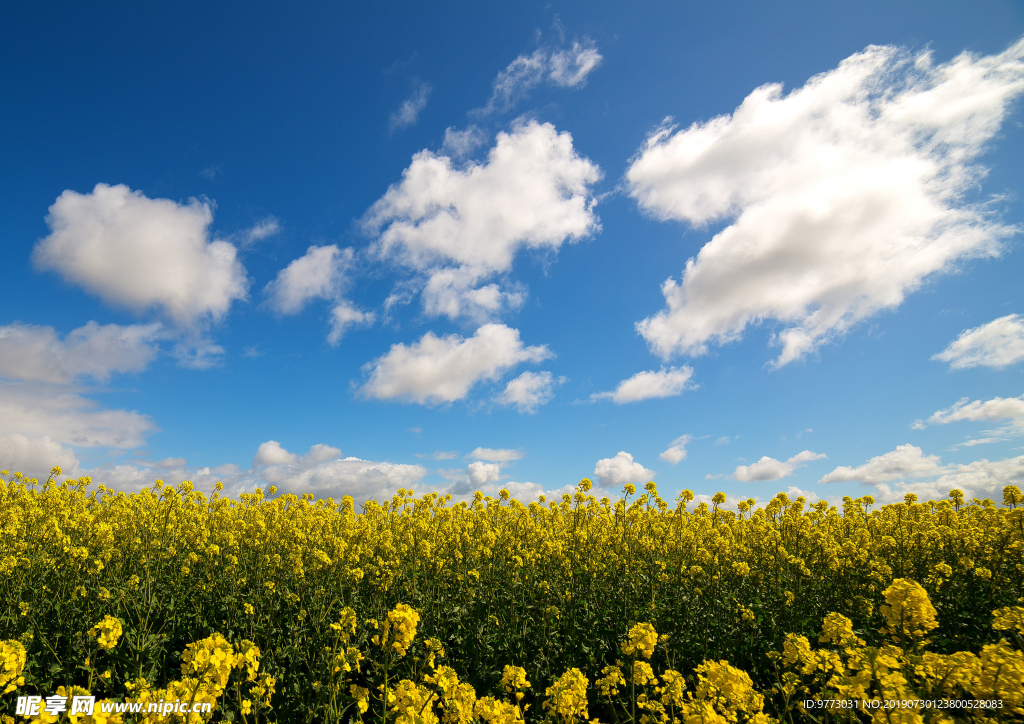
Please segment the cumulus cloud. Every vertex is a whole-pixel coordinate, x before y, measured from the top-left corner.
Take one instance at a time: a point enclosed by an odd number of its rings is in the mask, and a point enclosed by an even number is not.
[[[686,434],[675,439],[666,450],[659,455],[659,458],[674,465],[679,463],[687,457],[687,451],[685,446],[691,442],[693,436]]]
[[[920,448],[910,445],[901,445],[891,452],[873,458],[858,468],[840,467],[822,478],[820,482],[837,482],[858,481],[869,485],[876,489],[881,502],[901,501],[907,493],[913,493],[923,500],[944,499],[953,488],[962,490],[968,499],[975,497],[988,497],[999,500],[1002,488],[1008,485],[1024,485],[1024,456],[995,461],[983,459],[965,464],[943,465],[937,455],[924,456]]]
[[[467,465],[467,472],[470,482],[477,487],[488,483],[497,482],[500,478],[500,467],[498,463],[486,463],[481,461],[477,461]]]
[[[35,438],[48,437],[60,443],[82,447],[110,447],[128,449],[137,448],[144,444],[146,434],[156,429],[148,416],[126,410],[106,409],[96,402],[68,389],[28,383],[17,384],[0,382],[0,435],[17,434]]]
[[[872,458],[866,463],[855,468],[848,466],[840,466],[820,479],[819,483],[847,482],[856,481],[870,484],[887,482],[898,479],[926,477],[938,475],[947,471],[947,467],[941,465],[940,457],[936,455],[925,456],[920,448],[910,444],[905,444],[897,447],[894,451]]]
[[[776,366],[796,360],[883,309],[895,308],[931,275],[950,270],[959,260],[1000,254],[1002,239],[1015,231],[992,217],[985,207],[964,200],[986,171],[976,161],[1001,126],[1012,100],[1024,90],[1024,40],[999,55],[980,57],[965,52],[948,63],[935,65],[928,52],[913,55],[892,47],[871,46],[785,96],[779,83],[758,88],[732,113],[679,130],[666,124],[648,139],[627,173],[629,192],[642,208],[659,219],[683,221],[698,227],[724,220],[728,224],[687,263],[680,282],[670,277],[661,287],[668,307],[636,325],[655,353],[666,359],[677,353],[703,355],[710,345],[738,340],[748,325],[774,319],[782,328],[773,338],[782,348]]]
[[[343,300],[334,306],[331,312],[331,327],[327,339],[329,344],[336,346],[347,331],[352,328],[372,325],[376,318],[375,313],[358,309],[348,302]]]
[[[941,476],[935,483],[936,490],[946,494],[953,488],[957,488],[975,496],[1000,496],[1002,488],[1008,485],[1024,486],[1024,455],[1018,457],[992,462],[986,459],[979,460],[968,464],[956,465],[952,471]]]
[[[523,362],[538,362],[553,356],[546,346],[524,346],[516,329],[494,323],[481,326],[472,337],[466,338],[454,334],[438,337],[429,331],[417,342],[407,346],[401,343],[393,345],[388,353],[364,366],[371,376],[360,391],[367,397],[386,400],[391,399],[428,404],[440,404],[464,399],[474,385],[483,380],[496,380],[509,369]]]
[[[299,456],[286,450],[276,440],[270,440],[261,444],[258,448],[253,461],[253,466],[278,465],[282,465],[291,464],[297,462]]]
[[[826,454],[818,454],[808,450],[805,450],[785,461],[780,461],[767,456],[762,457],[759,461],[748,466],[737,466],[733,474],[734,479],[743,482],[773,481],[791,475],[795,470],[808,462],[826,458]]]
[[[545,82],[560,88],[577,88],[585,85],[587,75],[597,67],[603,59],[592,39],[586,37],[582,42],[574,41],[570,47],[560,49],[549,46],[539,48],[529,55],[520,55],[498,74],[494,82],[492,95],[485,107],[475,113],[485,115],[496,112],[502,113],[511,110],[517,103],[526,98],[533,89]]]
[[[616,456],[599,460],[595,467],[594,473],[603,487],[616,487],[630,483],[644,482],[652,479],[655,473],[634,460],[633,455],[621,450]]]
[[[339,249],[337,245],[319,246],[314,245],[309,247],[304,255],[294,260],[284,269],[264,288],[271,308],[279,314],[298,314],[311,299],[332,299],[338,296],[345,281],[345,274],[352,262],[354,253],[351,248]]]
[[[161,324],[123,326],[114,324],[102,325],[90,320],[85,326],[74,330],[61,339],[53,327],[15,323],[0,327],[0,376],[12,380],[23,380],[62,384],[69,383],[82,376],[88,376],[104,382],[115,372],[124,373],[142,371],[158,354],[157,340],[162,336]]]
[[[110,186],[100,183],[87,195],[66,189],[50,208],[46,220],[51,232],[34,247],[33,260],[38,269],[57,271],[65,280],[78,285],[108,303],[140,312],[157,307],[179,327],[192,329],[206,320],[222,319],[233,301],[246,298],[248,281],[234,245],[223,240],[210,240],[211,204],[194,199],[184,205],[168,199],[152,199],[123,185]]]
[[[442,149],[443,153],[454,159],[462,159],[470,155],[476,150],[487,143],[488,137],[484,130],[475,125],[471,125],[462,130],[451,127],[446,127]]]
[[[259,481],[254,480],[239,465],[225,464],[213,467],[206,466],[202,467],[188,466],[184,458],[169,458],[163,461],[113,464],[101,465],[91,469],[79,470],[77,475],[88,475],[94,482],[125,493],[137,492],[153,485],[158,479],[169,485],[175,485],[187,479],[199,490],[211,492],[215,483],[220,482],[224,484],[225,493],[232,496],[252,490]]]
[[[614,391],[595,393],[591,395],[591,400],[610,399],[617,404],[625,404],[650,399],[677,396],[689,387],[693,369],[687,365],[679,368],[671,367],[667,370],[663,367],[658,371],[642,371],[621,382]]]
[[[417,153],[399,183],[395,184],[364,214],[363,228],[375,238],[371,249],[379,258],[391,260],[420,276],[425,313],[433,316],[466,317],[482,321],[523,303],[525,291],[513,284],[485,283],[489,278],[510,272],[515,256],[523,249],[556,252],[563,243],[577,241],[599,230],[591,187],[602,176],[598,167],[575,152],[570,134],[557,132],[553,125],[529,121],[499,135],[485,162],[454,165],[450,157],[426,150]],[[405,290],[396,299],[409,299]]]
[[[514,449],[497,449],[478,447],[466,456],[467,459],[482,460],[501,463],[514,461],[524,458],[524,452]]]
[[[297,494],[312,493],[319,497],[331,497],[338,499],[349,494],[359,503],[372,498],[381,499],[392,496],[399,488],[411,488],[423,479],[428,471],[422,466],[363,460],[355,457],[342,458],[340,449],[326,445],[314,445],[306,455],[296,457],[272,440],[260,446],[254,466],[260,466],[256,474],[257,479],[264,484],[277,486],[280,492]],[[264,451],[264,457],[260,459],[260,451]],[[265,447],[272,442],[273,447]]]
[[[928,419],[929,423],[945,424],[961,420],[974,421],[991,421],[1003,419],[1024,420],[1024,394],[1020,397],[1010,398],[996,397],[986,401],[976,400],[972,402],[966,397],[962,398],[956,403],[950,407],[936,412]]]
[[[1017,314],[1012,314],[994,320],[978,327],[966,330],[943,351],[933,356],[932,359],[948,362],[953,369],[961,369],[979,366],[986,366],[994,368],[1004,368],[1024,359],[1024,318]]]
[[[16,433],[0,437],[0,468],[14,472],[21,472],[28,476],[43,480],[48,475],[51,468],[56,465],[61,467],[64,475],[72,475],[78,470],[79,462],[72,451],[46,435],[32,438]]]
[[[294,260],[284,269],[265,288],[269,306],[279,314],[288,315],[300,313],[310,300],[319,299],[334,301],[335,305],[331,312],[331,328],[327,338],[330,345],[337,345],[346,331],[352,327],[372,324],[376,317],[373,313],[360,310],[342,296],[348,284],[348,276],[353,263],[354,253],[351,248],[340,249],[337,245],[318,246],[314,245],[308,248],[306,254]]]
[[[973,439],[961,443],[956,447],[968,447],[1002,441],[1024,433],[1024,395],[1014,398],[1003,398],[997,397],[984,401],[979,400],[971,401],[966,396],[950,407],[936,412],[927,420],[931,424],[946,424],[959,421],[991,421],[1008,420],[1008,422],[997,429],[983,431],[984,437]],[[926,426],[923,422],[915,421],[915,429],[922,429]]]
[[[389,121],[389,131],[391,132],[414,125],[421,111],[426,107],[432,88],[428,83],[417,82],[412,95],[404,101],[398,110],[391,114]]]
[[[509,382],[504,391],[496,398],[501,405],[516,406],[521,413],[533,414],[539,406],[543,405],[550,401],[554,395],[554,386],[563,382],[565,378],[555,379],[551,372],[545,371],[537,373],[526,371]]]

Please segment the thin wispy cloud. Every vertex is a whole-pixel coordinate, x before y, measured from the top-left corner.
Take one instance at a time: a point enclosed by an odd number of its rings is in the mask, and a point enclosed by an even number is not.
[[[389,120],[389,132],[394,132],[414,125],[427,104],[432,88],[429,84],[418,82],[411,96],[402,103],[398,110],[391,114]]]

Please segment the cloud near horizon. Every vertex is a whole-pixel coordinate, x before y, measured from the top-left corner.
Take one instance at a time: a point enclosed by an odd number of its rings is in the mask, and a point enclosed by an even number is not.
[[[732,476],[735,480],[743,482],[751,482],[772,481],[791,475],[797,468],[802,467],[808,462],[827,458],[826,454],[820,454],[805,450],[785,461],[781,461],[764,455],[759,461],[748,466],[737,466]]]

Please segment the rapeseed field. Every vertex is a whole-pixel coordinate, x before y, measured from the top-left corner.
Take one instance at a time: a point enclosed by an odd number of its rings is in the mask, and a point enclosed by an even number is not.
[[[391,500],[364,505],[259,490],[234,499],[162,483],[128,496],[81,479],[57,483],[57,470],[43,483],[3,471],[0,483],[0,715],[2,721],[63,722],[390,722],[404,724],[537,722],[658,724],[672,722],[919,722],[1024,720],[1024,555],[1024,497],[1015,486],[1005,487],[1001,505],[950,491],[949,499],[876,506],[871,496],[844,500],[841,507],[779,495],[761,507],[745,500],[728,510],[722,493],[694,507],[691,491],[666,502],[651,482],[641,494],[627,484],[621,500],[597,499],[584,479],[571,496],[522,504],[506,493],[454,505],[449,498],[400,490]],[[135,714],[96,707],[90,715],[63,712],[18,716],[16,697],[80,695],[116,703],[165,701],[210,704],[204,713]]]

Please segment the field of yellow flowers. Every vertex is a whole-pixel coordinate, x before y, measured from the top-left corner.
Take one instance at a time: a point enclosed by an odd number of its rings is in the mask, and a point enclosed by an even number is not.
[[[779,495],[761,508],[740,500],[736,511],[723,509],[724,494],[692,508],[693,494],[685,490],[674,503],[661,499],[653,482],[641,494],[627,485],[622,500],[595,499],[585,479],[572,496],[523,504],[503,493],[462,503],[402,490],[390,501],[365,505],[277,494],[273,488],[233,499],[198,492],[187,482],[124,495],[84,480],[40,483],[3,470],[0,482],[0,717],[14,717],[16,696],[85,693],[116,702],[170,700],[211,702],[210,714],[38,716],[38,722],[203,721],[364,722],[622,722],[1019,721],[1024,719],[1024,607],[1024,497],[1015,486],[1006,487],[1001,505],[950,491],[950,499],[874,507],[873,498],[844,499],[842,508]]]

